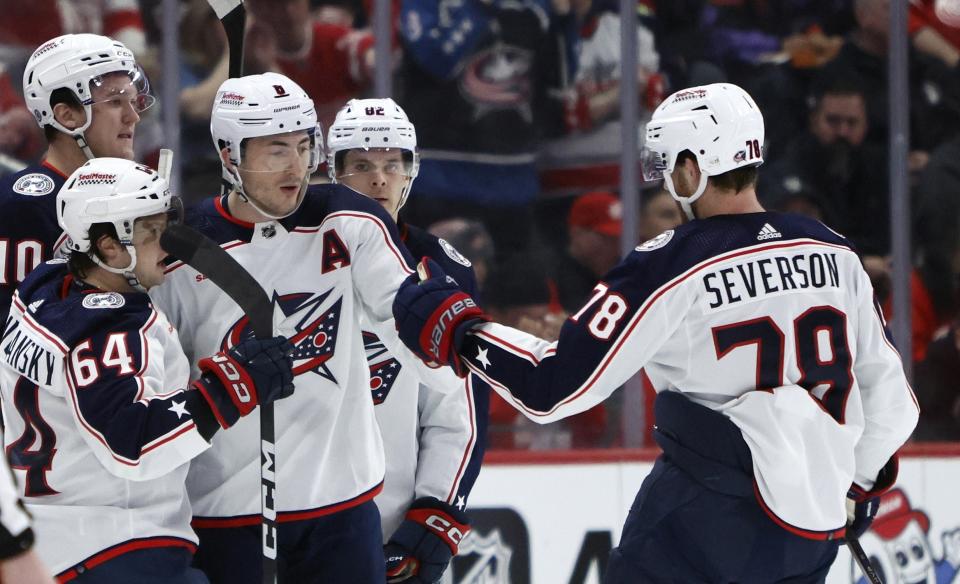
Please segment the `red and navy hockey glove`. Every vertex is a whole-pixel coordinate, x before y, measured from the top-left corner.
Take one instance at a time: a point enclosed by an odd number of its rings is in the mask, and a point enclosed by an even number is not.
[[[870,491],[865,491],[854,483],[848,492],[847,501],[848,524],[846,530],[848,538],[858,539],[867,531],[872,523],[879,509],[880,497],[894,485],[898,474],[898,459],[895,454],[880,471],[873,487]]]
[[[465,513],[433,497],[424,497],[414,501],[404,520],[384,547],[388,583],[431,584],[438,582],[453,556],[457,554],[459,544],[470,531],[469,520]]]
[[[293,347],[285,337],[277,336],[267,340],[247,339],[228,351],[219,353],[198,362],[202,377],[192,384],[204,397],[221,427],[225,429],[236,423],[240,417],[248,415],[258,404],[266,404],[287,397],[293,393],[292,353]]]
[[[393,311],[399,336],[406,346],[427,363],[446,364],[451,366],[456,374],[462,377],[468,373],[458,354],[458,350],[467,331],[476,325],[489,319],[472,298],[461,290],[454,279],[443,272],[440,265],[425,256],[418,266],[418,274],[412,274],[400,286],[394,300]]]

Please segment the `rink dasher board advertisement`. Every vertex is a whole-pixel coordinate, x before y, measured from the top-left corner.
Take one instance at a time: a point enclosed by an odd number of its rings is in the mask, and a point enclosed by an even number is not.
[[[591,454],[561,453],[548,463],[518,462],[534,458],[530,453],[522,453],[513,460],[510,454],[493,456],[484,466],[471,497],[469,509],[474,522],[474,532],[460,545],[460,554],[444,577],[444,584],[598,584],[609,550],[618,540],[621,526],[643,479],[650,470],[655,452],[633,452],[620,461],[608,453],[600,455],[606,460],[590,461]],[[880,511],[871,529],[860,541],[886,583],[960,584],[960,445],[926,448],[919,452],[907,450],[902,456],[898,486],[882,499]],[[841,548],[826,583],[841,584],[865,582],[845,547]]]

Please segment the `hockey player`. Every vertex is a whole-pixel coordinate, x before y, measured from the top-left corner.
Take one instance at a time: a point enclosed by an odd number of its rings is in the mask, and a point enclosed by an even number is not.
[[[190,527],[190,511],[184,483],[190,459],[207,449],[218,428],[228,428],[261,403],[268,403],[293,392],[290,345],[282,336],[263,341],[251,339],[199,362],[199,378],[189,387],[189,368],[174,330],[163,313],[155,309],[145,291],[163,282],[165,253],[158,241],[171,216],[180,216],[179,199],[171,195],[165,180],[149,168],[118,158],[97,158],[72,173],[57,196],[58,222],[68,236],[69,260],[55,259],[36,268],[17,290],[0,344],[0,372],[6,451],[24,489],[22,495],[36,522],[39,555],[61,581],[187,583],[207,582],[202,573],[189,567],[197,539]]]
[[[553,344],[483,319],[474,302],[442,278],[435,264],[420,286],[411,276],[397,295],[395,312],[402,340],[425,358],[478,374],[529,418],[544,424],[587,409],[604,399],[642,366],[658,389],[655,436],[664,451],[642,486],[611,557],[604,582],[823,582],[846,530],[856,535],[868,526],[879,495],[893,484],[897,474],[896,451],[910,435],[918,419],[917,405],[875,304],[869,280],[850,242],[813,219],[763,211],[755,194],[756,168],[762,161],[764,121],[753,99],[736,85],[717,84],[677,91],[659,106],[647,127],[648,179],[659,173],[690,222],[641,244],[598,283],[590,300],[565,325]],[[853,519],[849,528],[846,501],[849,496]]]
[[[322,142],[312,101],[298,85],[280,74],[268,73],[227,80],[217,92],[210,125],[229,189],[225,195],[207,200],[188,213],[187,221],[217,241],[254,275],[274,301],[276,325],[293,341],[297,395],[276,406],[276,507],[279,525],[278,573],[282,582],[383,584],[385,573],[379,513],[373,500],[383,486],[384,457],[370,393],[370,374],[359,322],[362,316],[392,355],[404,350],[394,330],[391,311],[394,293],[412,269],[412,259],[404,248],[391,218],[378,204],[342,185],[307,186],[309,177],[319,164]],[[258,426],[256,418],[241,422],[239,433],[215,438],[212,449],[193,462],[187,482],[201,544],[196,561],[214,582],[260,582],[261,564]],[[158,289],[155,298],[177,326],[189,356],[233,346],[251,334],[247,322],[232,301],[187,266],[172,265],[167,285]],[[446,529],[454,538],[462,527],[451,523]]]
[[[373,332],[363,331],[371,373],[371,390],[384,447],[386,474],[384,488],[375,500],[381,515],[389,582],[432,583],[440,580],[470,522],[463,510],[478,473],[484,450],[490,387],[473,375],[461,380],[448,371],[449,384],[461,388],[457,391],[440,391],[418,377],[416,358],[404,349],[401,354],[389,354]],[[327,154],[329,178],[379,202],[397,224],[401,238],[414,257],[431,257],[453,276],[466,293],[476,294],[476,282],[470,262],[447,242],[397,218],[417,174],[418,158],[415,129],[402,109],[391,99],[350,100],[338,113],[328,132]],[[434,515],[449,523],[463,526],[453,540],[444,537],[453,532],[430,529],[428,521]]]
[[[36,49],[28,61],[24,72],[23,87],[26,104],[45,133],[49,146],[42,162],[0,179],[0,216],[17,219],[3,221],[0,227],[0,316],[6,317],[14,290],[32,269],[53,256],[62,242],[54,208],[56,195],[68,175],[95,156],[133,159],[133,139],[140,114],[154,103],[146,78],[131,52],[122,43],[103,36],[88,34],[69,34],[52,39]]]

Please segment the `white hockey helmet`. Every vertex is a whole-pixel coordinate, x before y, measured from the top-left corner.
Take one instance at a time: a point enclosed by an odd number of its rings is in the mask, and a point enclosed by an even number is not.
[[[23,78],[23,87],[26,104],[41,128],[48,125],[74,138],[89,159],[94,157],[86,143],[84,133],[92,122],[93,89],[102,82],[105,76],[114,73],[124,73],[128,75],[137,93],[134,97],[138,113],[147,109],[155,103],[155,97],[151,95],[148,79],[135,60],[134,54],[120,42],[101,35],[89,34],[68,34],[50,40],[35,50],[27,62]],[[70,92],[84,109],[86,120],[81,127],[74,129],[66,128],[55,119],[51,99],[54,92],[60,88]]]
[[[646,138],[641,157],[641,164],[645,181],[663,179],[668,191],[681,205],[689,218],[693,219],[692,204],[704,193],[708,176],[716,176],[738,168],[760,165],[763,161],[764,123],[760,110],[750,95],[738,86],[726,82],[683,89],[666,98],[654,112],[646,128]],[[682,197],[677,195],[671,178],[678,156],[684,151],[689,151],[695,158],[701,173],[700,185],[692,196]]]
[[[211,117],[211,134],[218,153],[224,148],[228,149],[229,159],[238,168],[242,160],[242,141],[246,139],[302,131],[306,131],[311,139],[308,172],[304,180],[304,193],[309,177],[318,167],[322,153],[323,139],[313,101],[299,85],[284,75],[270,72],[225,80],[218,90]],[[226,164],[222,164],[223,179],[262,214],[269,217],[278,218],[263,212],[244,191],[239,172],[230,170]]]
[[[390,98],[379,99],[351,99],[339,111],[328,132],[327,143],[327,156],[328,174],[332,181],[336,183],[343,164],[343,158],[346,151],[354,149],[398,149],[404,153],[405,172],[409,179],[403,190],[397,209],[402,208],[409,194],[413,181],[419,172],[419,156],[415,129],[403,109]]]
[[[140,287],[133,273],[136,264],[136,254],[132,240],[135,222],[138,218],[168,212],[171,222],[179,222],[182,217],[182,204],[179,198],[171,194],[167,181],[154,170],[135,162],[123,159],[105,157],[90,160],[70,175],[57,195],[56,208],[58,223],[68,236],[66,247],[72,253],[87,253],[93,261],[108,271],[124,275],[134,287]],[[88,234],[92,225],[108,222],[115,227],[117,238],[131,255],[131,264],[125,268],[116,268],[103,264],[97,255],[91,251],[92,243]]]

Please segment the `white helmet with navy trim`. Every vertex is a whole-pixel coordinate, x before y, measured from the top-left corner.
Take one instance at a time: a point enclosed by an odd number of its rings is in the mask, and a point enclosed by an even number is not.
[[[273,218],[280,218],[264,212],[244,191],[238,168],[242,164],[243,152],[243,143],[245,139],[305,131],[310,138],[310,149],[306,175],[301,195],[301,202],[310,176],[318,167],[322,153],[323,141],[313,101],[299,85],[284,75],[270,72],[225,80],[216,95],[211,118],[211,135],[218,152],[225,148],[233,169],[222,163],[224,180],[263,215]]]
[[[708,177],[722,174],[738,168],[760,165],[763,161],[764,122],[761,112],[751,96],[740,87],[726,82],[681,90],[666,98],[654,112],[646,128],[646,138],[641,161],[645,181],[663,178],[669,192],[682,205],[687,216],[692,219],[692,205],[704,192]],[[678,156],[688,150],[695,158],[701,173],[700,185],[693,195],[685,198],[677,195],[671,178]]]
[[[126,74],[130,79],[134,95],[127,96],[137,112],[142,112],[155,103],[155,97],[150,92],[149,82],[135,59],[134,55],[123,43],[104,36],[92,34],[69,34],[54,38],[37,48],[28,60],[23,77],[24,99],[41,128],[48,125],[73,137],[89,159],[94,157],[87,144],[84,134],[92,122],[93,91],[95,87],[101,84],[106,76],[116,73]],[[84,109],[86,120],[80,127],[72,129],[65,127],[56,120],[51,100],[57,90],[67,90]]]
[[[419,170],[419,158],[415,128],[404,111],[393,99],[352,99],[340,109],[328,132],[327,143],[327,153],[328,175],[334,183],[342,175],[344,154],[351,149],[396,149],[402,152],[404,161],[403,172],[409,178],[403,189],[397,209],[401,208],[405,203]]]
[[[136,277],[132,274],[136,264],[136,253],[133,243],[134,224],[137,219],[161,213],[169,213],[171,222],[179,222],[182,217],[182,205],[180,199],[171,193],[167,181],[153,169],[125,159],[104,157],[90,160],[70,175],[57,195],[56,210],[58,223],[67,235],[66,249],[71,253],[87,253],[95,263],[108,271],[124,275],[136,287]],[[124,268],[115,268],[102,262],[93,250],[89,232],[92,225],[108,222],[114,226],[118,239],[131,255],[131,264]]]

